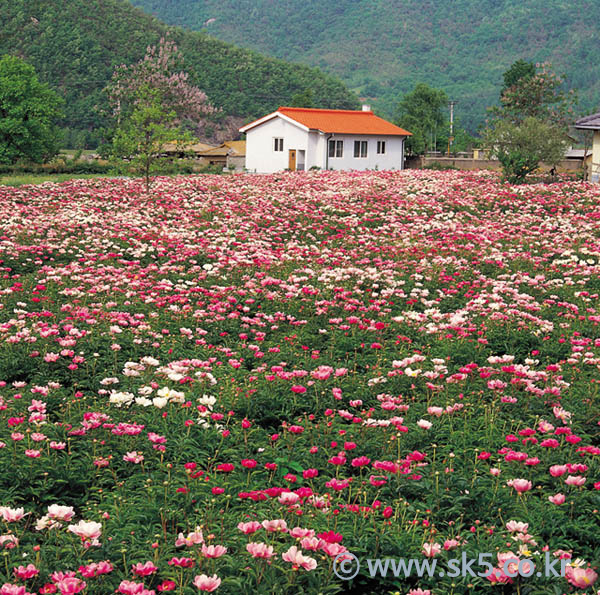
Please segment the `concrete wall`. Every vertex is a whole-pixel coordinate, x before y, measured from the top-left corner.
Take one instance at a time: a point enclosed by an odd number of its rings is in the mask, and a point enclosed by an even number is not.
[[[245,156],[227,156],[226,167],[227,169],[234,168],[234,172],[240,172],[244,171],[246,161]]]
[[[418,157],[416,158],[410,158],[406,163],[406,168],[422,168],[437,163],[446,166],[452,166],[460,170],[476,170],[485,169],[499,171],[501,170],[501,166],[498,160],[456,158],[448,157],[436,157],[434,158]],[[556,169],[558,173],[563,173],[574,172],[582,169],[582,160],[578,159],[567,159],[560,161]],[[549,171],[552,167],[543,163],[539,166],[542,171]],[[599,147],[599,157],[600,155],[600,145]]]

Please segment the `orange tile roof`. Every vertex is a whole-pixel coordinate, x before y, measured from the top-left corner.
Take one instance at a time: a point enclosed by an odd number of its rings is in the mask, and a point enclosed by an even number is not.
[[[280,107],[272,116],[280,113],[311,129],[319,130],[325,133],[350,134],[389,135],[409,136],[411,133],[377,116],[371,111],[340,110],[287,107]],[[266,117],[255,121],[243,127],[244,131],[259,123],[266,121]]]
[[[371,111],[338,110],[285,107],[280,107],[277,111],[312,129],[317,129],[326,133],[353,134],[396,135],[407,136],[411,133],[377,116]]]

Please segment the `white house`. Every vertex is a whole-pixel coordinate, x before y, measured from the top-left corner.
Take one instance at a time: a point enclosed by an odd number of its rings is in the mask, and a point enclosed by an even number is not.
[[[375,115],[365,105],[362,111],[283,107],[239,129],[241,133],[246,133],[246,169],[251,172],[268,173],[284,170],[307,170],[313,167],[338,170],[404,169],[404,141],[410,133]]]

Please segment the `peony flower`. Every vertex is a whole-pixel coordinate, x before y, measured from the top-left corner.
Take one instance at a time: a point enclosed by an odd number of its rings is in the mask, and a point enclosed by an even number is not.
[[[532,482],[524,479],[514,479],[507,481],[507,485],[514,488],[518,493],[523,493],[528,491],[532,489]]]
[[[17,522],[25,516],[24,509],[22,508],[13,509],[9,507],[0,506],[0,515],[5,522]]]
[[[598,574],[593,569],[571,566],[567,566],[565,570],[565,577],[569,583],[576,587],[585,589],[594,583],[598,579]]]
[[[204,574],[200,575],[196,575],[194,579],[193,583],[198,589],[202,591],[213,592],[219,587],[221,583],[221,579],[215,574],[210,577]]]
[[[132,566],[132,573],[138,576],[148,576],[152,574],[159,569],[150,561],[148,561],[144,563],[138,563]]]
[[[74,511],[73,507],[67,506],[63,506],[56,504],[48,506],[47,512],[47,516],[51,519],[61,521],[69,522],[74,515]]]
[[[201,549],[202,555],[208,558],[218,558],[222,556],[227,552],[227,548],[221,545],[213,545],[207,546],[203,544]]]
[[[285,520],[281,519],[274,520],[264,520],[261,525],[269,532],[287,532],[287,524]]]
[[[508,522],[507,521],[506,526],[507,530],[512,533],[517,532],[526,533],[530,525],[527,523],[520,522],[512,520]]]
[[[427,557],[432,558],[436,556],[441,550],[440,544],[436,543],[424,543],[421,552]]]
[[[69,531],[79,536],[83,542],[91,542],[92,545],[98,545],[97,540],[100,536],[102,532],[102,524],[92,521],[86,521],[82,520],[77,524],[68,526]]]
[[[185,546],[190,547],[194,545],[203,544],[204,540],[202,531],[200,527],[196,527],[195,531],[189,533],[187,537],[184,537],[183,533],[179,533],[178,537],[175,542],[175,547]]]
[[[238,523],[237,527],[242,533],[246,534],[250,534],[255,532],[262,527],[261,523],[254,521],[243,523],[242,522]]]
[[[61,595],[74,595],[81,592],[86,588],[87,584],[79,578],[73,576],[71,577],[66,577],[58,581],[55,581],[55,586],[60,590]]]
[[[282,559],[292,564],[294,568],[302,568],[307,571],[314,570],[317,566],[317,561],[314,559],[303,555],[302,551],[295,546],[291,546],[286,552],[282,554]]]
[[[558,505],[564,504],[565,500],[565,495],[561,493],[559,493],[553,496],[549,496],[548,499],[551,503]]]
[[[26,580],[33,577],[38,575],[39,571],[34,564],[30,563],[25,567],[21,565],[14,569],[15,576],[21,580]]]
[[[264,543],[251,542],[246,545],[246,550],[255,558],[262,558],[269,559],[275,555],[273,547]]]

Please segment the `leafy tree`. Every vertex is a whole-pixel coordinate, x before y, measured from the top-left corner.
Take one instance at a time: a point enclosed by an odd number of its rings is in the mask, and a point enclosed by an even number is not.
[[[505,177],[510,182],[516,184],[523,183],[529,173],[534,172],[542,161],[554,167],[564,156],[567,143],[566,135],[559,127],[532,117],[527,117],[523,122],[516,124],[507,119],[499,120],[488,134],[486,138],[488,143],[493,147],[493,153],[501,163]]]
[[[573,106],[576,101],[575,91],[564,91],[564,78],[554,73],[549,63],[544,63],[539,66],[539,70],[532,64],[519,60],[512,65],[508,71],[504,73],[504,79],[505,85],[500,96],[500,106],[492,109],[492,113],[497,117],[519,123],[529,116],[566,128],[573,117]],[[531,67],[535,69],[531,75]]]
[[[523,183],[527,175],[535,170],[542,161],[554,166],[564,155],[567,143],[568,124],[575,97],[573,92],[566,92],[563,88],[563,79],[552,71],[550,65],[543,64],[531,72],[532,65],[521,60],[514,63],[504,75],[505,85],[500,97],[500,106],[491,108],[492,120],[484,132],[486,143],[491,149],[491,154],[499,159],[506,179],[514,183]]]
[[[165,143],[175,143],[180,148],[192,140],[191,130],[200,124],[205,117],[215,111],[203,91],[188,83],[188,74],[176,71],[183,59],[172,41],[162,38],[158,46],[149,47],[145,57],[136,64],[129,66],[119,66],[114,72],[111,84],[107,87],[114,124],[111,156],[122,168],[140,173],[144,176],[147,192],[150,187],[150,176],[163,161],[162,155]]]
[[[55,124],[61,113],[62,99],[46,85],[40,82],[33,67],[17,57],[6,55],[0,59],[0,163],[13,163],[19,160],[26,160],[39,163],[47,160],[58,153],[59,132]]]
[[[534,63],[528,62],[522,59],[519,59],[511,65],[511,66],[503,75],[504,85],[501,92],[501,95],[522,81],[531,79],[536,73],[536,67]]]
[[[292,96],[290,104],[290,107],[299,107],[310,108],[314,107],[313,90],[309,88],[303,92],[299,92]]]
[[[399,103],[397,124],[411,132],[412,136],[407,139],[407,149],[413,154],[422,154],[431,149],[435,148],[432,138],[443,132],[446,126],[446,119],[442,109],[448,104],[448,97],[443,90],[435,89],[423,83],[418,83],[411,92],[406,94]]]

